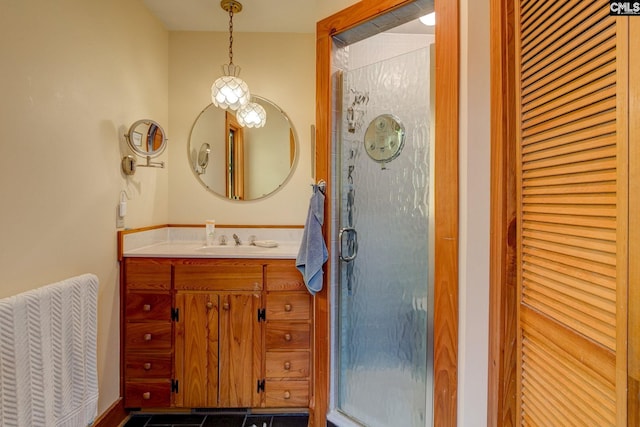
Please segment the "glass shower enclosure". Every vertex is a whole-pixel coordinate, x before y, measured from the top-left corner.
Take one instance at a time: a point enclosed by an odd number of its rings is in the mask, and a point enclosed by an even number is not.
[[[404,427],[432,425],[432,286],[433,282],[432,253],[433,206],[432,147],[432,57],[433,35],[399,46],[397,36],[381,34],[338,50],[342,63],[335,86],[340,124],[334,143],[334,177],[336,236],[332,236],[338,256],[334,259],[333,298],[332,410],[327,419],[339,426]]]

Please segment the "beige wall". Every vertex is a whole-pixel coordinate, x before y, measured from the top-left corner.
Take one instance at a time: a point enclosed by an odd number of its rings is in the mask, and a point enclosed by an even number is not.
[[[141,170],[131,179],[125,179],[120,170],[120,159],[126,152],[123,135],[128,126],[137,119],[150,117],[166,125],[168,121],[168,34],[137,0],[112,0],[107,2],[30,0],[2,2],[0,17],[0,212],[0,298],[11,295],[86,272],[96,273],[100,282],[98,339],[99,411],[103,412],[119,397],[119,315],[118,268],[116,258],[116,208],[121,190],[127,189],[131,197],[126,222],[129,227],[168,221],[167,170]]]
[[[298,136],[298,160],[293,174],[286,186],[268,198],[252,201],[230,201],[212,194],[197,181],[190,167],[188,155],[188,141],[191,128],[198,114],[211,102],[210,87],[214,80],[222,74],[222,64],[228,63],[228,33],[216,32],[170,32],[169,97],[170,136],[169,151],[169,218],[172,223],[203,224],[206,219],[215,219],[218,224],[304,224],[311,192],[312,174],[311,126],[315,121],[315,34],[253,33],[234,33],[233,52],[234,64],[241,67],[241,76],[247,83],[252,93],[268,99],[277,105],[289,116]]]

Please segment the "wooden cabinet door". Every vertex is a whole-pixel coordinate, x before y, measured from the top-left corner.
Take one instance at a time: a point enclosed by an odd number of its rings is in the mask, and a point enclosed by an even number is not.
[[[258,322],[258,311],[261,307],[261,295],[257,293],[225,293],[220,295],[220,335],[219,370],[220,374],[219,403],[221,407],[250,407],[259,405],[260,396],[257,385],[258,380],[261,376],[261,362],[262,358],[261,329]]]
[[[218,397],[219,375],[218,365],[219,342],[218,338],[219,324],[219,295],[214,293],[181,292],[176,294],[176,304],[181,317],[177,323],[176,332],[176,371],[179,387],[175,406],[188,407],[219,407]]]

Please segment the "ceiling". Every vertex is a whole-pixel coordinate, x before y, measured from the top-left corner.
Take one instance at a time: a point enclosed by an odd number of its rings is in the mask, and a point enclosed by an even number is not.
[[[277,32],[314,33],[316,22],[316,0],[242,0],[243,10],[233,16],[233,25],[234,31],[243,32]],[[142,0],[148,9],[161,20],[169,31],[228,31],[229,19],[228,13],[220,7],[220,0]]]
[[[234,31],[243,32],[272,32],[315,33],[316,25],[316,0],[241,0],[243,7],[242,11],[234,15],[233,22]],[[218,31],[227,32],[229,23],[228,13],[221,8],[219,0],[142,0],[148,9],[162,22],[168,31]],[[433,28],[426,27],[416,20],[390,30],[396,32],[417,34],[424,33],[433,33]]]

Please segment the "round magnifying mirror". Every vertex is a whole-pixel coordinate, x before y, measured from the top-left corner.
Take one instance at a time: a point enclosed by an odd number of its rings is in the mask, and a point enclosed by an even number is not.
[[[154,157],[162,153],[166,146],[167,140],[166,135],[162,127],[155,121],[148,119],[143,119],[135,122],[130,127],[128,132],[125,136],[129,146],[136,154],[145,157]]]
[[[204,142],[201,146],[198,154],[197,163],[200,168],[199,174],[205,173],[209,162],[209,156],[211,151],[210,144]]]
[[[292,174],[295,165],[297,149],[297,138],[293,127],[287,115],[274,103],[264,98],[254,95],[251,100],[261,105],[266,111],[266,122],[264,127],[252,128],[240,126],[233,112],[221,109],[210,104],[199,114],[193,125],[189,139],[188,150],[189,162],[197,180],[210,191],[219,196],[233,200],[254,200],[269,196],[282,188]],[[203,168],[201,163],[206,156],[208,166]]]

